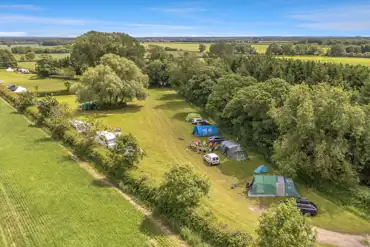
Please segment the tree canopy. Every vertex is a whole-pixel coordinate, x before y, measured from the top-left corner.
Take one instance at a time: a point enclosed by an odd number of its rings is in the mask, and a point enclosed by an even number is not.
[[[6,49],[0,49],[0,68],[17,67],[17,65],[18,65],[16,60],[12,53],[8,50]]]
[[[131,60],[140,65],[142,64],[145,52],[145,48],[136,40],[130,36],[124,33],[108,33],[102,32],[90,31],[76,38],[71,55],[71,59],[75,59],[76,63],[83,67],[84,66],[88,67],[95,66],[99,63],[101,57],[107,54],[112,53]]]
[[[290,199],[285,203],[276,204],[271,206],[261,214],[259,221],[259,227],[257,231],[258,235],[257,244],[258,247],[315,247],[316,235],[309,218],[302,215],[301,214],[296,207],[294,199]]]
[[[79,102],[88,102],[92,101],[101,104],[115,104],[131,101],[135,98],[139,100],[145,99],[147,96],[146,88],[148,87],[148,77],[142,73],[135,63],[127,59],[114,54],[107,54],[100,58],[100,64],[95,67],[89,68],[83,75],[79,83],[73,84],[73,89],[76,93],[77,98]]]
[[[352,165],[355,165],[360,157],[369,159],[358,153],[359,157],[354,157],[353,149],[360,144],[355,141],[359,141],[366,137],[365,127],[366,123],[366,115],[361,107],[351,102],[351,94],[338,87],[332,87],[326,84],[320,84],[310,87],[304,84],[293,86],[290,91],[283,106],[279,108],[275,108],[271,111],[271,115],[277,124],[281,135],[275,146],[273,157],[278,167],[285,173],[294,177],[298,175],[303,180],[310,182],[321,180],[327,180],[342,186],[356,183],[357,177]]]

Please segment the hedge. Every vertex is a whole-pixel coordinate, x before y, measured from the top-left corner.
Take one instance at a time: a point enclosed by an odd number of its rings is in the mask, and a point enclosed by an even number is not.
[[[177,224],[190,229],[201,236],[203,240],[215,246],[226,247],[244,247],[252,245],[252,239],[251,235],[245,232],[228,230],[227,225],[221,223],[209,212],[201,212],[193,210],[181,210],[181,212],[169,215],[158,215],[169,222],[173,221]],[[83,158],[87,158],[91,160],[96,168],[103,170],[105,174],[111,178],[118,188],[133,195],[151,208],[155,208],[158,191],[158,187],[153,187],[148,181],[147,177],[139,178],[135,177],[129,172],[123,173],[121,177],[111,177],[108,171],[110,160],[108,156],[98,148],[94,148],[88,152],[81,153],[81,146],[85,138],[79,135],[72,129],[67,129],[60,140],[71,148]],[[7,101],[14,106],[17,104],[17,95],[0,85],[0,95]],[[38,113],[27,108],[24,113],[35,121],[38,117]],[[45,122],[43,126],[50,130],[54,128]]]

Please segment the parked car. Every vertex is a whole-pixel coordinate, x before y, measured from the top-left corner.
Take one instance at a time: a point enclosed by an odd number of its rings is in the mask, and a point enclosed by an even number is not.
[[[216,165],[220,164],[220,161],[218,155],[214,153],[211,153],[204,155],[204,160],[209,164],[207,165],[213,166],[211,165]]]
[[[296,199],[297,207],[301,212],[301,213],[309,216],[313,216],[317,215],[318,211],[318,209],[316,205],[312,202],[311,202],[306,198],[305,198],[301,197],[303,198],[298,198]]]
[[[194,125],[195,125],[199,122],[202,122],[204,120],[201,118],[194,118],[191,123]]]
[[[313,216],[317,215],[318,211],[318,209],[316,205],[312,202],[311,202],[306,198],[302,197],[300,198],[296,198],[296,203],[297,209],[299,209],[302,214],[309,216]],[[287,200],[285,200],[281,202],[286,204]]]
[[[216,143],[220,143],[227,140],[227,138],[220,136],[212,136],[208,138],[207,143],[208,144],[211,142]]]
[[[200,125],[213,125],[206,120],[203,120],[195,124]]]
[[[17,88],[18,87],[14,84],[6,87],[8,88],[8,89],[14,92]]]

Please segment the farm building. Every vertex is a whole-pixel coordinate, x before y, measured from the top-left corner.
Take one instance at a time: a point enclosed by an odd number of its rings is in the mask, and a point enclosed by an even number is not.
[[[286,178],[282,176],[271,176],[257,175],[253,177],[252,181],[249,186],[248,196],[253,197],[274,197],[278,196],[295,197],[301,197],[296,189],[294,182],[291,178]]]
[[[199,137],[214,136],[218,135],[218,130],[216,126],[209,125],[206,125],[202,126],[195,126],[193,130],[192,134]]]
[[[200,114],[196,113],[189,113],[186,117],[186,121],[188,122],[193,119],[196,118],[202,118]]]
[[[248,156],[246,152],[242,149],[240,145],[234,142],[230,141],[222,141],[220,145],[220,151],[230,160],[244,160],[248,159]]]

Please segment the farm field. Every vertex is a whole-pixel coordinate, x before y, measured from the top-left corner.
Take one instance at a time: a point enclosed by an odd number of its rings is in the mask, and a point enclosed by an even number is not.
[[[185,51],[195,51],[199,52],[199,44],[201,43],[179,42],[143,42],[142,45],[145,45],[143,46],[148,47],[148,45],[155,45],[172,48],[181,49]],[[209,49],[210,44],[205,44],[207,48],[207,52]]]
[[[95,179],[83,168],[73,161],[69,153],[57,143],[53,141],[38,129],[31,126],[22,115],[17,114],[4,101],[0,100],[0,172],[0,230],[1,234],[0,246],[115,246],[140,247],[145,246],[154,241],[159,246],[178,246],[177,239],[173,236],[165,235],[155,228],[154,224],[118,193],[115,188],[110,187],[102,181]]]
[[[368,58],[360,58],[340,57],[336,57],[318,56],[284,56],[284,58],[288,58],[304,60],[309,61],[317,61],[324,62],[339,63],[346,64],[359,65],[370,66],[370,59]]]
[[[201,43],[180,42],[143,42],[142,44],[146,47],[151,44],[160,46],[174,48],[181,49],[185,51],[188,51],[199,52],[199,44]],[[260,53],[265,53],[268,46],[268,44],[256,44],[251,46],[255,47],[257,52]],[[209,46],[210,48],[211,43],[203,43],[205,44],[207,48],[206,50],[209,51]]]
[[[45,92],[63,90],[65,89],[64,82],[64,81],[60,79],[40,78],[33,74],[18,74],[14,72],[8,72],[3,69],[0,72],[0,80],[3,80],[5,86],[16,84],[17,86],[21,86],[31,91],[34,91],[36,86],[38,86],[38,91],[41,92]]]
[[[253,199],[246,197],[243,192],[245,184],[253,175],[253,170],[261,164],[268,164],[258,153],[248,152],[250,159],[246,161],[229,161],[221,156],[221,165],[214,167],[209,167],[203,163],[201,156],[185,148],[189,143],[196,140],[191,134],[193,126],[185,121],[186,115],[190,112],[200,112],[200,110],[187,103],[173,91],[168,89],[151,89],[147,100],[130,103],[127,109],[99,112],[102,122],[113,128],[120,127],[123,133],[131,132],[138,140],[141,146],[148,154],[133,173],[138,177],[147,176],[154,183],[159,184],[164,173],[174,164],[189,163],[198,171],[207,174],[210,179],[211,189],[209,197],[203,199],[201,210],[210,211],[232,229],[243,229],[253,234],[258,224],[258,218],[262,205],[268,204],[270,200]],[[318,193],[297,185],[301,195],[308,197],[319,206],[319,215],[312,219],[315,225],[333,231],[352,233],[370,233],[370,223],[328,200]],[[76,107],[75,96],[58,96],[57,99]],[[235,189],[229,189],[233,183],[239,186]]]

